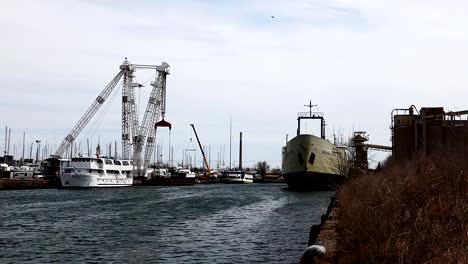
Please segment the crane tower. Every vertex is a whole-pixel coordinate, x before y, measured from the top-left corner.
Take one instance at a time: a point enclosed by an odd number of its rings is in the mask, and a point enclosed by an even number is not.
[[[165,61],[160,65],[131,64],[126,57],[124,61],[120,66],[120,70],[94,101],[70,132],[64,139],[54,155],[63,156],[74,141],[104,103],[115,88],[121,79],[123,79],[122,84],[122,159],[128,159],[133,158],[135,167],[139,170],[144,169],[148,166],[153,151],[156,133],[154,125],[160,118],[164,119],[165,112],[166,86],[166,77],[169,73],[169,65]],[[134,74],[137,69],[145,69],[156,70],[156,75],[155,80],[150,84],[153,86],[143,119],[141,124],[139,124],[137,110],[137,105],[134,92],[136,87],[142,87],[142,85],[134,82]],[[145,155],[143,167],[141,155],[145,144]]]

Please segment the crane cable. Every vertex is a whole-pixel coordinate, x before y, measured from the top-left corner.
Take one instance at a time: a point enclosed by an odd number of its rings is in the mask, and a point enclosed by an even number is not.
[[[183,162],[185,166],[189,165],[185,163],[188,163],[188,159],[186,160],[187,157],[186,157],[188,153],[186,152],[195,152],[196,154],[196,147],[193,142],[192,140],[192,136],[193,132],[191,128],[190,131],[190,142],[188,143],[187,144],[183,150]],[[191,145],[192,148],[187,148]],[[191,154],[190,156],[192,156]]]
[[[102,119],[109,109],[116,96],[122,85],[122,84],[118,86],[118,89],[114,89],[114,90],[109,99],[104,107],[100,112],[95,120],[94,120],[89,128],[85,134],[85,138],[90,138],[92,142],[96,134],[102,123]]]
[[[141,102],[141,87],[144,87],[150,80],[151,82],[151,78],[147,79],[144,83],[140,84],[138,88],[139,88],[138,91],[138,98],[137,113],[137,117],[140,118],[140,112],[141,108],[140,110]],[[138,81],[136,77],[134,79],[137,84],[138,82]]]

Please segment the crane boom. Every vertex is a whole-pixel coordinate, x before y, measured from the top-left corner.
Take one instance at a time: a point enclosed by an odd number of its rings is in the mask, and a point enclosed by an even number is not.
[[[201,144],[195,128],[194,125],[195,124],[190,124],[192,127],[198,143],[200,150],[202,154],[204,163],[207,169],[207,174],[210,174],[211,171],[205,155],[203,148]]]
[[[131,135],[131,131],[130,127],[132,123],[130,116],[130,106],[129,95],[130,85],[133,81],[133,74],[131,74],[132,70],[131,70],[130,66],[126,65],[127,61],[121,66],[125,72],[123,79],[122,94],[122,159],[129,159],[130,155]]]
[[[152,125],[160,118],[161,114],[161,110],[164,104],[163,103],[165,100],[165,85],[166,75],[169,74],[168,69],[169,65],[164,62],[161,66],[157,66],[156,70],[158,73],[154,82],[150,83],[153,87],[148,102],[141,125],[138,128],[134,146],[134,153],[133,157],[134,163],[138,171],[141,167],[141,155],[148,131],[149,131],[148,141],[146,146],[149,147],[154,140],[155,134],[154,128]],[[145,151],[145,157],[144,162],[143,171],[145,171],[148,165],[151,158],[152,149]]]
[[[67,135],[58,148],[55,154],[59,156],[63,155],[70,145],[76,138],[98,110],[112,92],[123,75],[125,71],[120,70],[117,74],[99,95],[81,118],[76,124],[68,135]]]
[[[157,92],[155,93],[156,97],[152,108],[148,114],[149,117],[146,124],[145,123],[148,135],[146,142],[144,158],[144,171],[149,166],[153,152],[156,135],[156,123],[162,116],[162,120],[164,120],[165,113],[166,91],[166,78],[169,73],[168,69],[169,65],[163,61],[162,65],[157,68],[158,74],[158,79],[153,85]],[[145,141],[143,139],[142,143]]]
[[[124,72],[124,82],[122,93],[122,159],[130,159],[131,145],[135,147],[135,143],[136,139],[138,126],[139,122],[138,121],[137,108],[134,89],[136,87],[141,87],[142,85],[133,82],[134,76],[134,72],[136,68],[142,68],[138,65],[134,64],[130,64],[126,57],[124,63],[120,67]],[[146,65],[149,67],[150,65]]]

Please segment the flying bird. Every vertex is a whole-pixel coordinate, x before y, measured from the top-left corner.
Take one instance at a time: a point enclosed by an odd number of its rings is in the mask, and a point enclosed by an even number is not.
[[[275,17],[276,16],[272,16],[270,17],[274,19]]]

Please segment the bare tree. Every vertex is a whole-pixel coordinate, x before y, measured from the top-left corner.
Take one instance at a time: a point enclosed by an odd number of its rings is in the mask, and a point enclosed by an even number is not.
[[[269,168],[269,166],[266,161],[259,161],[257,164],[258,170],[262,177],[268,172]]]

